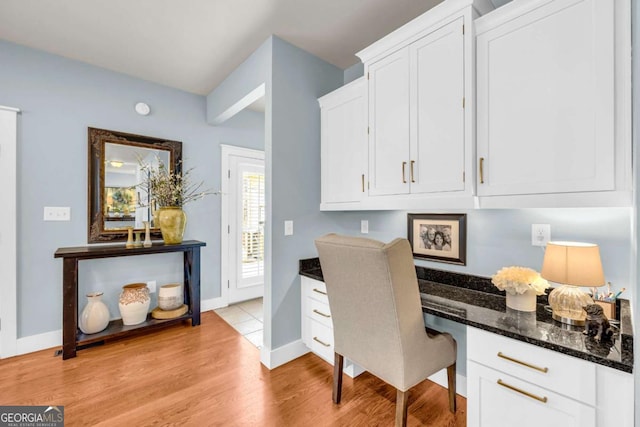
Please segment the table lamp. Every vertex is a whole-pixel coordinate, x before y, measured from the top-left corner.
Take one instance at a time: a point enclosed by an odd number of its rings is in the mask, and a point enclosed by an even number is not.
[[[599,248],[596,244],[575,242],[559,242],[548,242],[545,253],[541,274],[543,278],[551,282],[562,284],[562,286],[553,289],[549,295],[549,303],[553,311],[552,317],[556,320],[566,324],[580,326],[585,324],[586,314],[582,307],[588,304],[593,304],[592,298],[579,287],[598,287],[604,285],[605,281],[600,257]]]

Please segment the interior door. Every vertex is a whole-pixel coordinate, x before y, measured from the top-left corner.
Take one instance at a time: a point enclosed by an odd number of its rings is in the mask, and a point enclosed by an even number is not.
[[[229,165],[229,225],[228,229],[229,237],[229,265],[228,302],[232,303],[262,297],[264,293],[264,265],[265,187],[264,160],[248,157],[231,155]]]

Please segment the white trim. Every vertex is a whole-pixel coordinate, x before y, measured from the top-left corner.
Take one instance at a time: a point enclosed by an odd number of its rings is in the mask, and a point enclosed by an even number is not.
[[[266,87],[265,83],[263,83],[250,92],[226,110],[210,121],[210,124],[216,126],[221,124],[256,101],[265,96],[266,91]]]
[[[12,112],[19,113],[22,111],[18,108],[11,107],[0,105],[0,110],[10,111]]]
[[[8,107],[0,107],[0,183],[2,187],[3,199],[7,205],[0,212],[0,317],[1,321],[0,340],[0,358],[10,357],[17,354],[17,229],[17,114],[19,110]]]
[[[62,329],[21,338],[17,340],[17,355],[21,355],[46,349],[58,347],[62,347]]]
[[[447,376],[446,369],[442,369],[429,377],[427,379],[431,381],[447,389],[448,389],[448,381]],[[456,375],[456,394],[460,395],[466,398],[467,396],[467,380],[466,376],[458,373]]]
[[[299,357],[311,351],[300,339],[273,350],[268,349],[266,346],[263,346],[260,353],[261,363],[270,370],[274,369]]]
[[[229,160],[230,156],[238,156],[259,159],[264,161],[265,155],[264,151],[245,148],[223,144],[221,144],[221,220],[220,224],[221,248],[221,255],[220,259],[221,265],[221,278],[220,287],[221,285],[220,307],[228,305],[228,288],[227,283],[229,276],[228,266],[229,258],[228,254],[229,244],[229,235],[227,231],[229,224],[229,182],[228,173],[230,165]]]
[[[219,298],[214,298],[205,300],[201,300],[201,312],[209,311],[228,306],[228,304],[224,301],[223,301],[222,297],[217,297]]]

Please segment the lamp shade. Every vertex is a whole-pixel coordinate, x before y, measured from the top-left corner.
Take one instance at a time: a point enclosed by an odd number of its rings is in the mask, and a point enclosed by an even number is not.
[[[605,281],[600,256],[599,248],[597,244],[574,242],[548,242],[545,253],[541,274],[544,279],[557,283],[576,286],[595,287],[604,285]]]

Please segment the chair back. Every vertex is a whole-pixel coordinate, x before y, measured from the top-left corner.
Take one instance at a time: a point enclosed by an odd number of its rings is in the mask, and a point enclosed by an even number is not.
[[[319,238],[315,241],[327,290],[334,329],[334,351],[346,357],[395,387],[404,390],[415,383],[415,374],[410,366],[424,364],[423,358],[428,358],[424,345],[427,340],[413,256],[409,242],[405,239],[396,239],[387,244],[366,238],[330,234]]]

